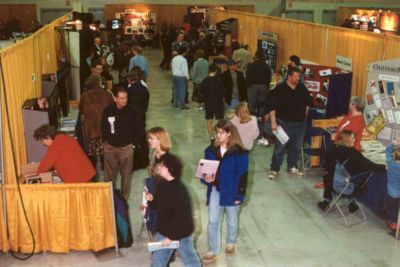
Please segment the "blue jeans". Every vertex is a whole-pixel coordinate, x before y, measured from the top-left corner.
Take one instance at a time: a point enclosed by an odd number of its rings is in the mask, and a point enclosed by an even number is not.
[[[228,105],[226,103],[226,110],[231,109],[231,110],[235,110],[235,109],[239,102],[239,99],[237,98],[232,98],[231,103],[232,104]]]
[[[209,203],[209,208],[208,237],[210,252],[217,254],[220,250],[221,222],[221,217],[224,207],[226,212],[227,233],[226,242],[228,244],[235,244],[237,239],[238,227],[238,215],[239,205],[235,206],[225,206],[225,207],[219,205],[219,193],[213,185]]]
[[[288,149],[287,164],[288,169],[295,167],[297,167],[297,163],[301,150],[304,140],[304,136],[306,128],[306,121],[302,122],[291,122],[282,120],[278,120],[278,125],[280,125],[289,137],[289,141],[282,145],[278,139],[275,145],[271,163],[271,170],[274,171],[279,172],[284,156],[286,148]]]
[[[187,88],[187,78],[185,77],[177,76],[173,76],[173,103],[174,107],[178,107],[180,108],[184,107],[185,103],[185,99]]]
[[[198,255],[194,247],[193,242],[193,236],[189,236],[179,240],[179,248],[177,249],[182,260],[185,266],[192,267],[200,267],[201,263]],[[151,267],[163,267],[167,266],[169,260],[173,252],[173,249],[162,249],[157,251],[153,252],[152,258],[152,262]],[[159,242],[166,238],[166,237],[157,232],[155,236],[155,242]]]

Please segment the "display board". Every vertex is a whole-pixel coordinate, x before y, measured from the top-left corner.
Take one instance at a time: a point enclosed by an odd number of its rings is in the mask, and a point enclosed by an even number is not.
[[[302,70],[304,77],[304,83],[313,98],[313,107],[320,108],[324,109],[326,107],[328,99],[328,95],[329,81],[332,76],[341,72],[340,68],[334,67],[318,65],[304,64],[302,66]]]
[[[226,56],[230,56],[231,52],[231,47],[232,43],[238,40],[238,20],[234,18],[231,18],[217,23],[216,25],[217,29],[217,54],[225,54]]]
[[[266,32],[259,32],[258,34],[257,49],[261,49],[263,52],[268,65],[269,65],[272,70],[273,73],[276,72],[277,58],[278,35],[276,33]]]
[[[365,100],[366,100],[366,107],[364,114],[366,124],[370,123],[375,116],[382,114],[385,120],[385,126],[382,131],[378,134],[377,139],[386,145],[397,139],[400,135],[400,58],[390,60],[370,63],[368,66],[368,76]]]

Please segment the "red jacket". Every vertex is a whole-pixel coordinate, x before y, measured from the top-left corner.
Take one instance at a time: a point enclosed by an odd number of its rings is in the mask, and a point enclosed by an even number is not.
[[[355,135],[355,141],[354,148],[359,151],[361,151],[361,145],[360,143],[362,136],[363,131],[365,127],[364,119],[362,115],[358,115],[351,117],[351,114],[349,113],[342,119],[337,128],[336,133],[336,141],[338,141],[339,135],[341,131],[346,130],[352,131]]]
[[[64,183],[80,183],[87,182],[95,176],[96,172],[92,164],[78,143],[75,139],[64,134],[57,134],[54,139],[52,144],[48,148],[47,152],[40,164],[37,172],[42,173],[54,168]]]

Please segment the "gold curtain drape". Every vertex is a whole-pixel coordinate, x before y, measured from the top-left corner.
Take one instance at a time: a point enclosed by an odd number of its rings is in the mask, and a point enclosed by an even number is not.
[[[37,32],[11,46],[0,51],[2,73],[4,76],[4,82],[5,86],[1,86],[2,115],[3,123],[2,127],[3,135],[4,155],[5,167],[4,176],[7,184],[13,184],[16,180],[16,173],[19,174],[21,165],[26,163],[26,149],[22,113],[22,106],[25,100],[31,98],[40,97],[42,93],[42,82],[41,75],[53,73],[57,72],[57,50],[60,46],[60,39],[56,37],[55,27],[59,25],[63,24],[69,14],[60,18],[45,26]],[[14,149],[10,146],[14,143]]]
[[[40,96],[41,88],[40,84],[41,78],[38,74],[35,68],[33,48],[33,38],[27,38],[1,51],[1,66],[4,77],[4,81],[5,87],[2,91],[2,99],[3,109],[2,113],[3,123],[2,127],[3,133],[5,170],[4,175],[6,183],[15,183],[16,180],[15,171],[19,172],[21,165],[26,163],[26,151],[22,113],[22,105],[26,99],[32,98]],[[12,141],[14,145],[12,150],[11,143]],[[16,163],[14,167],[14,158]],[[10,125],[9,129],[7,121]]]
[[[65,253],[71,250],[89,250],[98,251],[115,246],[113,211],[111,199],[111,183],[91,183],[89,184],[47,184],[21,185],[22,195],[26,209],[28,218],[35,236],[35,252],[46,251]],[[8,245],[3,220],[0,221],[1,249],[4,253],[10,248],[14,251],[19,251],[27,253],[32,251],[32,239],[24,217],[18,192],[17,185],[6,185],[7,211],[9,230],[9,243]],[[3,204],[0,197],[0,207]]]

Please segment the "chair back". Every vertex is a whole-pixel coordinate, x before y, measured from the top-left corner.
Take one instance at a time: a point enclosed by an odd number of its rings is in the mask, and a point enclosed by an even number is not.
[[[334,191],[340,194],[346,195],[348,196],[352,194],[355,188],[354,183],[350,183],[351,175],[347,170],[345,166],[345,164],[349,161],[347,160],[346,160],[341,163],[338,161],[336,161],[334,176],[333,183],[333,187]]]

